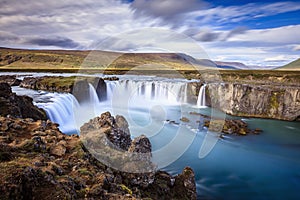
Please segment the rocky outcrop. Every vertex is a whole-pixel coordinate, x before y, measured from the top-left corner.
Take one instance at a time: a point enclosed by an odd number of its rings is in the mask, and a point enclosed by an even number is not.
[[[20,79],[16,79],[18,78],[14,75],[3,75],[1,76],[0,77],[0,83],[4,82],[9,84],[11,86],[16,86],[20,85],[21,81]]]
[[[93,131],[98,131],[94,134],[98,134],[97,136],[101,135],[106,137],[111,143],[112,146],[122,150],[127,151],[131,144],[131,139],[129,131],[128,124],[124,117],[118,116],[116,116],[116,120],[109,112],[104,112],[106,113],[101,114],[101,116],[92,119],[87,123],[86,123],[82,126],[80,130],[81,132],[81,136],[84,137],[92,132],[94,135]]]
[[[47,117],[45,111],[33,105],[32,98],[31,98],[27,96],[19,96],[12,92],[11,87],[6,83],[0,83],[0,115],[5,116],[10,115],[15,117],[24,118],[31,118],[36,120],[41,119],[47,119]]]
[[[254,85],[235,83],[211,83],[207,85],[209,86],[207,92],[209,99],[209,105],[218,108],[224,112],[231,115],[249,117],[268,118],[292,121],[297,119],[300,115],[300,88],[295,86],[287,86],[265,85]]]
[[[255,135],[259,134],[263,131],[262,130],[258,128],[252,129],[249,128],[247,123],[245,121],[237,119],[229,119],[215,118],[217,117],[211,118],[211,116],[210,116],[195,112],[191,112],[188,114],[193,115],[195,115],[200,116],[200,120],[197,120],[198,128],[201,132],[205,126],[209,130],[215,132],[221,132],[227,134],[237,135],[241,135],[243,136],[249,134],[255,134]],[[222,137],[223,135],[224,134],[219,135]]]
[[[188,167],[184,169],[182,173],[174,177],[165,172],[161,171],[144,173],[128,173],[120,171],[105,165],[94,157],[88,150],[78,135],[65,135],[60,132],[57,125],[49,121],[4,117],[0,116],[0,199],[114,199],[175,199],[179,200],[184,199],[196,200],[196,189],[194,177],[194,172]],[[119,118],[119,124],[116,119],[106,112],[102,117],[102,119],[94,120],[95,124],[87,123],[85,129],[89,124],[101,129],[109,127],[122,130],[126,130],[126,122]],[[139,152],[151,152],[151,147],[150,142],[144,135],[133,140],[130,144],[130,149]]]
[[[93,85],[96,91],[99,100],[102,101],[106,100],[107,96],[106,89],[106,85],[105,81],[101,78],[95,77],[79,77],[73,76],[69,77],[55,76],[45,76],[43,77],[25,77],[21,83],[20,87],[37,90],[41,90],[53,92],[57,92],[72,93],[77,99],[80,103],[85,101],[89,95],[89,83]]]
[[[64,77],[60,76],[56,77],[46,76],[44,77],[25,77],[22,81],[20,85],[20,87],[36,90],[41,90],[53,92],[66,92],[70,93],[72,90],[73,85],[75,78],[73,77]]]
[[[89,85],[87,81],[85,80],[79,80],[71,84],[70,87],[71,88],[73,89],[70,91],[75,97],[78,101],[80,103],[82,103],[90,99],[88,98],[90,94],[89,91]]]
[[[98,98],[100,101],[104,101],[107,100],[107,87],[105,82],[104,79],[100,78],[96,77],[98,78],[95,78],[93,82],[93,86],[95,87]],[[111,77],[112,79],[113,81],[113,77]]]

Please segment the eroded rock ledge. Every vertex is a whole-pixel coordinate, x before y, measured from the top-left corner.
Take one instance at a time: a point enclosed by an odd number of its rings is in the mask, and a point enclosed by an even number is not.
[[[1,83],[0,81],[0,115],[5,116],[10,115],[15,117],[24,118],[32,118],[36,120],[41,119],[46,120],[47,118],[45,111],[33,105],[33,99],[27,96],[19,96],[12,92],[10,85],[6,83]]]
[[[226,113],[232,115],[237,116],[250,117],[267,118],[285,120],[289,121],[300,120],[300,88],[296,86],[287,86],[265,85],[255,85],[236,83],[212,83],[208,85],[207,93],[209,93],[208,98],[208,102],[221,110]]]
[[[57,124],[48,121],[17,118],[0,116],[0,175],[1,179],[0,188],[0,199],[117,199],[196,199],[196,190],[193,170],[187,166],[182,173],[174,177],[163,171],[156,171],[145,173],[128,173],[116,170],[105,165],[94,157],[92,155],[83,144],[78,135],[65,135],[60,132]],[[114,144],[121,150],[131,152],[151,153],[151,145],[148,139],[144,135],[133,140],[130,139],[128,125],[125,119],[121,116],[114,118],[109,113],[105,113],[98,118],[91,120],[92,123],[87,123],[82,129],[90,130],[92,127],[106,130],[103,134],[99,133],[99,138],[106,139]]]

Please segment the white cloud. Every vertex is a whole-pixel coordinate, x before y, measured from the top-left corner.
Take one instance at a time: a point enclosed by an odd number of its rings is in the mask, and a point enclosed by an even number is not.
[[[220,6],[200,11],[198,10],[187,14],[189,18],[195,19],[195,21],[199,20],[199,17],[202,21],[202,23],[219,23],[219,24],[231,22],[239,22],[246,19],[253,18],[257,18],[266,16],[270,16],[282,13],[300,10],[300,2],[276,2],[278,3],[264,4],[263,5],[252,3],[248,4],[239,6],[230,6],[226,7]],[[190,23],[193,23],[192,19]]]
[[[295,51],[300,51],[300,45],[294,45],[292,50]]]
[[[134,0],[132,4],[132,8],[135,9],[136,13],[144,15],[149,15],[155,17],[161,17],[170,20],[174,20],[174,17],[193,11],[197,10],[201,10],[207,6],[207,3],[204,2],[199,0],[187,0],[183,1],[177,0],[150,0],[152,1],[146,0]]]
[[[297,33],[300,33],[300,25],[292,25],[290,26],[285,26],[277,28],[253,30],[249,30],[244,33],[245,34],[240,34],[230,38],[229,41],[233,41],[254,42],[275,43],[275,44],[282,43],[286,44],[287,43],[292,43],[292,44],[296,41],[300,41],[300,35]]]

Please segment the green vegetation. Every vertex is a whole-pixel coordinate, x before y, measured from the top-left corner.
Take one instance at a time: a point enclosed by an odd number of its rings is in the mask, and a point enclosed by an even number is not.
[[[118,185],[120,186],[122,190],[131,195],[133,194],[132,190],[131,190],[126,186],[123,184]]]
[[[276,69],[281,70],[300,70],[300,58],[290,63],[288,63],[288,64],[278,68]]]

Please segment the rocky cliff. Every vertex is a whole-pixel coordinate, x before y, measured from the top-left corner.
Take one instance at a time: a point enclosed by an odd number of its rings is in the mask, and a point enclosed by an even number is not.
[[[238,116],[253,117],[264,118],[268,118],[292,121],[300,119],[300,87],[294,86],[265,85],[260,85],[236,83],[209,83],[207,90],[207,95],[209,106],[213,106],[219,109],[228,114]]]
[[[9,115],[20,118],[31,118],[36,120],[41,119],[47,119],[47,117],[45,111],[33,105],[33,99],[27,96],[19,96],[12,92],[10,85],[6,83],[1,83],[0,81],[0,115],[5,116]]]

